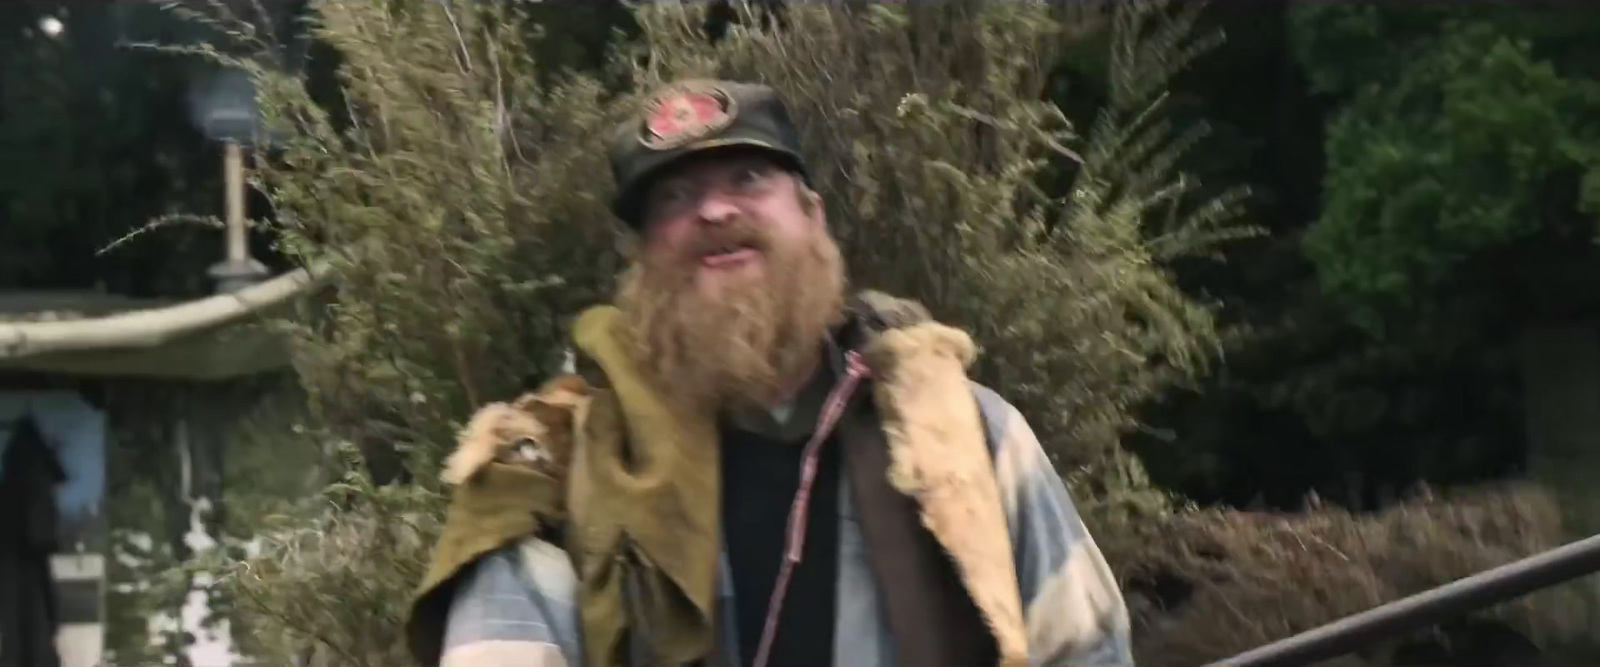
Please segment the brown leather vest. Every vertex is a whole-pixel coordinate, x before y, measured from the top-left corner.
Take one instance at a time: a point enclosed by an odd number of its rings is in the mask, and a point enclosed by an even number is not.
[[[888,474],[890,461],[889,444],[872,398],[873,389],[869,378],[857,389],[836,428],[837,441],[844,449],[843,463],[866,547],[897,664],[901,667],[986,667],[999,664],[998,646],[948,554],[921,521],[916,500],[890,485]],[[856,321],[846,327],[838,342],[848,350],[868,337],[867,327],[882,328],[881,323],[861,321],[859,310]],[[706,667],[723,667],[720,655],[707,662]]]
[[[923,667],[968,667],[998,664],[998,648],[991,632],[968,592],[954,564],[930,531],[923,526],[915,499],[892,487],[888,477],[890,458],[888,443],[875,407],[870,380],[859,388],[838,426],[839,441],[845,448],[844,463],[874,575],[899,665]],[[870,323],[858,323],[841,342],[847,346],[859,345],[866,333],[860,329]]]
[[[889,448],[868,393],[864,392],[841,420],[839,436],[846,449],[845,462],[863,534],[899,665],[925,667],[964,667],[996,665],[999,651],[992,635],[945,551],[921,522],[915,500],[891,486],[888,480]]]

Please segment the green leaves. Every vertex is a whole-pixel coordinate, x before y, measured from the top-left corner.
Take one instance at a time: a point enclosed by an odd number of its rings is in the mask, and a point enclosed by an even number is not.
[[[1349,96],[1330,120],[1326,138],[1327,170],[1321,216],[1305,237],[1305,252],[1316,265],[1323,289],[1350,305],[1367,326],[1376,328],[1386,310],[1406,306],[1446,281],[1461,264],[1486,249],[1531,235],[1552,223],[1552,182],[1566,174],[1593,170],[1583,162],[1600,140],[1585,119],[1595,111],[1596,82],[1563,74],[1534,54],[1531,42],[1508,30],[1504,22],[1468,18],[1444,21],[1434,34],[1393,48],[1407,57],[1385,72],[1370,71],[1358,60],[1348,65],[1323,62],[1304,63],[1322,88]],[[1390,13],[1371,6],[1306,10],[1349,38],[1388,39]],[[1374,78],[1357,83],[1356,70]]]

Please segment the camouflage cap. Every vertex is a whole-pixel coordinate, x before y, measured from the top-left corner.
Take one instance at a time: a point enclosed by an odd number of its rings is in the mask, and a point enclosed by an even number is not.
[[[691,80],[668,84],[647,97],[640,114],[619,126],[608,154],[617,189],[612,211],[631,227],[638,228],[644,196],[651,181],[666,168],[688,156],[715,149],[742,147],[760,149],[808,179],[801,155],[798,132],[782,100],[773,89],[765,85],[725,81]]]

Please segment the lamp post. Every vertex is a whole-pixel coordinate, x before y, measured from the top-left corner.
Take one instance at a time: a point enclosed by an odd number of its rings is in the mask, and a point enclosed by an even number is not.
[[[209,269],[208,274],[215,282],[217,292],[228,293],[262,281],[268,274],[267,268],[250,254],[245,216],[245,179],[244,150],[258,138],[258,123],[253,84],[244,72],[232,68],[217,72],[200,83],[191,96],[191,108],[201,128],[208,137],[223,144],[223,166],[225,189],[225,259]]]

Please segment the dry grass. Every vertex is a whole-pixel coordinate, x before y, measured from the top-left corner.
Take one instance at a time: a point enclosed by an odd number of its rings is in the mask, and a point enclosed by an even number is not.
[[[1349,615],[1551,548],[1559,543],[1559,518],[1552,498],[1532,487],[1508,486],[1475,490],[1446,498],[1420,497],[1375,515],[1355,515],[1335,508],[1283,515],[1232,511],[1196,511],[1134,526],[1128,532],[1104,536],[1106,554],[1125,582],[1136,619],[1136,647],[1142,665],[1197,665],[1256,647]],[[1535,641],[1557,639],[1581,628],[1578,602],[1564,591],[1542,593],[1497,607],[1486,613]]]

